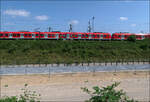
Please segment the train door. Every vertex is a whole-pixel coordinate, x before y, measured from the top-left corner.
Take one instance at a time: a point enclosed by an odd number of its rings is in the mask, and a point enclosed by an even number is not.
[[[32,34],[32,38],[35,38],[35,34],[33,32]]]
[[[67,35],[67,39],[70,39],[70,34],[65,34]]]
[[[141,39],[143,40],[145,38],[144,35],[141,35]]]
[[[24,36],[24,33],[21,33],[21,37],[23,40]]]
[[[9,38],[12,38],[12,33],[9,33]]]
[[[103,39],[103,35],[99,36],[102,38],[100,39]]]
[[[58,38],[59,40],[59,35],[61,34],[57,33],[55,35],[57,40]]]
[[[125,38],[125,36],[123,35],[121,35],[121,40],[124,40]]]
[[[46,32],[45,34],[45,38],[47,39],[48,38],[48,34]]]
[[[82,34],[78,34],[78,39],[81,39]]]
[[[3,38],[3,33],[0,33],[0,38]]]

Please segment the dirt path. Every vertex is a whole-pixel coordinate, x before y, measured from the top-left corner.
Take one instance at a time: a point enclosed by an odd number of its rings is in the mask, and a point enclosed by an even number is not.
[[[90,97],[79,88],[86,86],[90,89],[94,86],[98,85],[99,86],[104,86],[109,85],[114,82],[117,81],[121,82],[121,83],[117,89],[122,89],[128,93],[126,94],[132,98],[137,99],[141,101],[148,101],[149,99],[149,77],[148,71],[139,71],[134,74],[134,72],[118,72],[115,74],[112,72],[97,72],[93,74],[94,73],[80,73],[64,74],[50,75],[50,77],[47,75],[28,75],[6,76],[2,76],[1,85],[1,92],[2,96],[7,95],[9,96],[21,94],[19,93],[23,92],[19,89],[24,88],[24,84],[27,83],[30,90],[35,90],[36,92],[41,94],[41,100],[46,101],[69,101],[67,102],[74,101],[80,101],[82,102]],[[4,87],[7,86],[8,84],[8,87]]]

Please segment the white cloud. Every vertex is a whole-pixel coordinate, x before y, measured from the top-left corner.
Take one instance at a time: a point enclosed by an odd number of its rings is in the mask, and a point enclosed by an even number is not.
[[[73,20],[68,23],[70,24],[74,24],[75,25],[79,23],[79,21],[77,20]]]
[[[122,21],[128,20],[128,18],[126,17],[120,17],[119,19]]]
[[[44,20],[42,21],[47,20],[48,20],[48,16],[44,15],[40,15],[42,16],[36,16],[35,19],[40,20]]]
[[[132,27],[135,27],[137,25],[135,24],[131,24]]]
[[[14,16],[22,16],[26,17],[30,15],[30,12],[29,12],[25,10],[16,10],[10,9],[5,11],[4,10],[4,14]]]

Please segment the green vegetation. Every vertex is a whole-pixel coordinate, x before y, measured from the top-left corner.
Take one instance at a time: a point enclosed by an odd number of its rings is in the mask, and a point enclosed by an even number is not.
[[[142,60],[140,61],[149,60],[150,58],[150,39],[146,39],[142,41],[134,41],[136,42],[130,41],[88,41],[62,40],[0,40],[0,63],[3,64],[37,64],[42,63],[46,64],[51,63],[66,63],[70,64],[71,63],[92,62],[121,61]]]
[[[100,88],[97,86],[93,87],[94,92],[93,90],[93,92],[88,89],[89,88],[84,87],[80,88],[85,92],[88,93],[91,97],[90,99],[85,102],[138,102],[132,99],[128,99],[130,98],[127,96],[126,97],[126,93],[122,91],[124,90],[115,90],[115,88],[121,83],[116,82],[114,83],[112,85]]]
[[[41,102],[39,101],[40,97],[39,99],[40,95],[41,94],[38,94],[34,91],[32,91],[28,90],[28,85],[27,84],[23,85],[26,87],[20,90],[24,91],[23,92],[23,94],[21,94],[18,96],[10,96],[12,97],[5,96],[1,98],[0,97],[0,102]]]
[[[85,101],[86,102],[138,102],[133,99],[129,99],[129,98],[123,90],[115,90],[115,88],[121,83],[116,82],[112,84],[112,85],[100,88],[97,86],[93,87],[93,92],[89,90],[89,89],[85,87],[81,87],[82,91],[88,93],[91,97],[90,99]],[[7,97],[9,96],[5,96],[1,98],[0,97],[0,102],[40,102],[40,98],[38,98],[42,95],[35,93],[37,92],[28,90],[27,84],[24,84],[25,88],[21,89],[23,92],[23,94],[21,94],[18,96],[13,96]]]
[[[128,37],[127,40],[130,41],[135,42],[136,40],[136,35],[132,35]]]

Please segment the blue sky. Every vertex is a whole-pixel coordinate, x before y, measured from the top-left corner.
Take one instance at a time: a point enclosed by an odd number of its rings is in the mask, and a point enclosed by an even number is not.
[[[138,33],[142,31],[145,32],[149,32],[149,2],[147,1],[134,1],[130,0],[114,1],[81,1],[60,1],[62,0],[54,1],[30,1],[3,1],[5,0],[1,1],[1,30],[4,31],[14,31],[25,30],[34,31],[35,28],[40,28],[40,31],[48,31],[49,26],[53,28],[53,30],[57,30],[67,32],[69,29],[70,22],[73,26],[73,31],[78,32],[86,32],[87,30],[88,24],[88,20],[92,18],[93,15],[95,17],[94,30],[94,31],[101,32],[111,32],[109,33],[118,32],[129,32]]]

